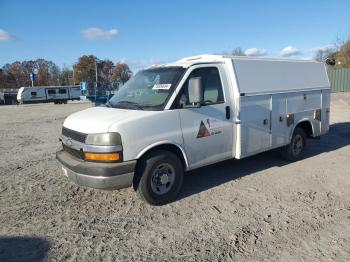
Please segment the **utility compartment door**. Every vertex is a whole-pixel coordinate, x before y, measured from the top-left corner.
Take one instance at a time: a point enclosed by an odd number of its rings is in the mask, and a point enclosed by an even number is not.
[[[321,120],[322,118],[321,127],[321,134],[324,134],[328,132],[329,130],[330,112],[330,90],[323,90],[322,95],[322,105]]]
[[[270,106],[271,99],[271,95],[261,95],[257,96],[240,96],[240,129],[241,140],[240,138],[241,146],[241,157],[245,157],[251,155],[262,152],[269,149],[271,146],[271,116],[270,112],[271,104]]]
[[[272,95],[272,101],[271,122],[272,147],[275,148],[283,146],[287,144],[288,143],[287,138],[287,133],[286,112],[286,99],[285,95],[279,94],[274,94],[276,95]]]

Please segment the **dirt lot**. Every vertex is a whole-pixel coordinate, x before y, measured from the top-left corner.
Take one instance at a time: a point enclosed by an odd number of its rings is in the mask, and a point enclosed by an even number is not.
[[[332,96],[331,123],[331,133],[318,140],[309,141],[305,159],[296,163],[289,163],[281,159],[277,152],[270,152],[239,161],[229,161],[192,172],[186,176],[182,193],[178,201],[162,207],[153,207],[141,202],[131,188],[118,191],[103,191],[78,187],[67,180],[61,173],[61,169],[55,158],[55,153],[60,147],[58,140],[62,124],[66,116],[73,112],[89,107],[88,103],[73,103],[66,105],[49,104],[0,107],[0,261],[13,259],[22,260],[41,260],[60,261],[64,260],[91,261],[103,260],[110,261],[213,261],[240,260],[259,261],[263,260],[282,261],[350,261],[350,94]]]

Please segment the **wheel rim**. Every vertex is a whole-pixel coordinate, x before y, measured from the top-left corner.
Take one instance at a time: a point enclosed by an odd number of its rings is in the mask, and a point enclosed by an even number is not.
[[[294,156],[297,156],[302,152],[304,144],[303,146],[303,139],[301,135],[297,134],[294,138],[293,143],[293,152]]]
[[[169,192],[173,185],[175,180],[175,170],[173,166],[167,163],[162,163],[155,168],[152,174],[151,181],[151,187],[153,192],[158,195],[167,194],[165,193]]]

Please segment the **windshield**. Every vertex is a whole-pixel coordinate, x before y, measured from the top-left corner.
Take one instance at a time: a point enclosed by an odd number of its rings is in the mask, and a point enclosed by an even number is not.
[[[139,72],[128,81],[105,105],[117,108],[124,108],[140,110],[162,110],[164,107],[168,99],[174,90],[185,69],[181,67],[166,67],[162,68],[157,68],[144,70]]]

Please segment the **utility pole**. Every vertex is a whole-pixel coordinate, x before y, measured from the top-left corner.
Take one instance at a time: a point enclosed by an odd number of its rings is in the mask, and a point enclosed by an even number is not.
[[[94,88],[95,94],[95,102],[96,104],[96,100],[97,96],[96,91],[98,83],[98,70],[97,61],[97,57],[95,60],[95,74],[96,72],[95,79],[96,77],[95,82],[96,80]]]
[[[96,99],[97,95],[96,92],[98,80],[98,71],[97,73],[98,68],[97,63],[99,63],[102,61],[100,60],[96,57],[95,62],[95,70],[96,74],[95,79],[96,77],[95,93],[95,101],[96,103]]]
[[[97,57],[95,60],[95,71],[96,75],[95,76],[96,85],[97,87],[98,77],[98,72],[97,61]]]
[[[36,76],[38,73],[38,69],[34,69],[32,73],[30,75],[30,79],[32,83],[32,87],[34,87],[35,74]]]
[[[73,67],[73,85],[75,85],[75,66],[74,63],[72,69]]]
[[[35,78],[34,73],[30,73],[30,78],[32,86],[33,88],[34,86],[34,76]]]

